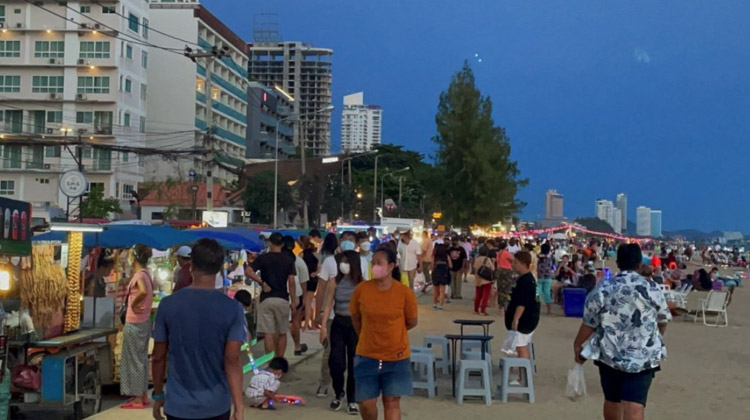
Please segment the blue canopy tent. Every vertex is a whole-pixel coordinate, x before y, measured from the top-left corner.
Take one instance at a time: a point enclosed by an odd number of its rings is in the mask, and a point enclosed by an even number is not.
[[[258,235],[257,232],[247,229],[237,228],[207,228],[203,229],[199,229],[189,230],[190,233],[203,237],[234,242],[242,245],[242,248],[251,252],[260,252],[263,248],[263,244]]]
[[[156,249],[165,250],[174,246],[193,243],[204,236],[186,231],[181,231],[165,226],[133,225],[106,225],[102,233],[84,233],[84,246],[89,248],[98,246],[108,248],[129,248],[138,243],[142,243]],[[67,232],[50,232],[33,237],[33,242],[50,241],[63,242],[67,240]],[[243,245],[234,241],[220,238],[219,243],[226,248],[232,250],[242,249]]]

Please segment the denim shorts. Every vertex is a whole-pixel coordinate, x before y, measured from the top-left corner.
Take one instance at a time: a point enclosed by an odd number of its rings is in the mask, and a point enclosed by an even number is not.
[[[380,395],[392,397],[398,397],[412,395],[412,384],[409,358],[398,361],[382,361],[370,358],[364,356],[356,355],[354,359],[355,395],[355,401],[362,402],[379,397]]]
[[[599,362],[595,364],[599,367],[601,385],[606,401],[618,403],[622,401],[637,403],[646,406],[647,398],[649,389],[657,369],[651,369],[637,373],[630,373],[618,370]]]

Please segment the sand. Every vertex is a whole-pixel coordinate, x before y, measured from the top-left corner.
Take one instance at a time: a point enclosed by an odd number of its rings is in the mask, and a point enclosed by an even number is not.
[[[750,418],[750,337],[746,332],[750,311],[746,288],[737,288],[729,312],[730,327],[726,328],[709,327],[691,321],[693,316],[677,318],[668,327],[665,339],[669,356],[652,385],[646,412],[650,419],[714,419],[729,420]],[[494,417],[548,419],[601,419],[602,394],[596,367],[589,362],[585,366],[589,395],[579,402],[571,402],[564,396],[567,372],[573,364],[572,343],[581,319],[563,317],[561,309],[555,305],[552,316],[543,315],[534,337],[538,371],[535,377],[536,402],[532,405],[518,397],[503,405],[497,398],[489,408],[480,400],[467,401],[461,406],[451,397],[450,376],[439,373],[439,390],[435,399],[427,399],[425,391],[417,391],[416,395],[403,399],[403,418],[466,420]],[[346,412],[333,413],[327,408],[330,400],[315,398],[321,354],[317,353],[296,365],[284,379],[281,392],[307,398],[306,406],[285,406],[274,413],[247,409],[245,419],[268,418],[291,418],[303,416],[305,420],[321,420],[347,416]],[[420,297],[419,326],[409,334],[412,345],[421,345],[423,336],[429,334],[458,333],[458,326],[451,322],[459,318],[473,318],[473,282],[464,286],[465,299],[449,304],[444,312],[433,311],[430,297]],[[493,309],[490,316],[497,321],[491,326],[492,350],[496,359],[500,354],[499,349],[506,332],[497,309]],[[151,419],[150,411],[137,412],[114,409],[99,414],[96,420],[135,419]],[[689,308],[696,308],[698,299],[706,292],[694,292],[689,297]],[[305,341],[312,343],[316,338],[313,333],[305,333]],[[492,386],[497,383],[497,371]]]

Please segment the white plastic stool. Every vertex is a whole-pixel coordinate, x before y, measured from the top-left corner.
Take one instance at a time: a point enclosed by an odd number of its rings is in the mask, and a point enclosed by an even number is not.
[[[490,372],[492,369],[492,359],[490,354],[485,352],[483,360],[482,357],[482,352],[478,350],[476,351],[462,351],[460,360],[470,360],[483,361],[487,362],[490,368]]]
[[[531,404],[535,399],[533,381],[533,363],[530,359],[522,358],[502,358],[499,362],[501,373],[501,382],[498,386],[501,395],[500,398],[503,403],[507,402],[507,398],[508,394],[527,394]],[[526,385],[509,385],[510,377],[510,369],[513,367],[523,369]]]
[[[434,398],[437,392],[437,381],[435,369],[435,358],[431,351],[429,352],[422,352],[412,353],[411,357],[412,371],[412,385],[413,389],[427,389],[428,398]]]
[[[435,348],[441,348],[440,358],[436,355],[435,361],[437,367],[442,369],[443,374],[448,374],[451,370],[451,357],[449,340],[443,336],[429,335],[424,338],[424,346],[433,349],[433,355]]]
[[[456,396],[458,404],[463,404],[463,401],[466,396],[475,396],[484,397],[487,406],[492,405],[491,372],[490,366],[486,361],[480,360],[459,360],[459,367],[458,388]],[[470,373],[477,372],[481,373],[481,388],[468,388],[467,385],[470,379]]]

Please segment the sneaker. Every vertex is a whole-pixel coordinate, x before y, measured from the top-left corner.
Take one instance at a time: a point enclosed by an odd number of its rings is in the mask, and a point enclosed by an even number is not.
[[[359,412],[358,405],[354,403],[349,403],[347,409],[347,413],[350,415],[359,415]]]
[[[331,410],[336,411],[340,410],[342,405],[342,401],[340,399],[336,398],[330,403],[330,406],[329,406]]]
[[[317,390],[316,394],[318,398],[326,398],[328,395],[328,388],[325,386],[319,386],[319,388]]]
[[[433,310],[437,310],[438,308],[438,306],[436,305],[432,305]]]
[[[436,309],[439,311],[443,311],[445,309],[441,306],[438,306]]]

